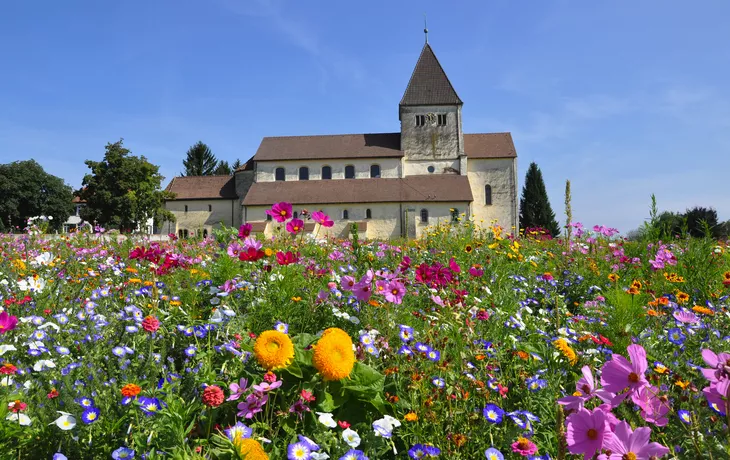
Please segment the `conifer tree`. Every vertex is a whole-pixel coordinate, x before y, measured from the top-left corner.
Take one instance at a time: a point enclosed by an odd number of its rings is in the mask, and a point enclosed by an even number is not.
[[[560,232],[559,226],[554,213],[551,208],[543,179],[542,174],[536,163],[532,162],[528,169],[522,193],[520,205],[520,225],[522,229],[538,227],[545,229],[554,237],[558,236]]]
[[[219,165],[217,160],[207,145],[199,141],[188,149],[186,156],[186,158],[183,163],[185,169],[182,174],[184,176],[203,176],[215,174],[216,169]]]

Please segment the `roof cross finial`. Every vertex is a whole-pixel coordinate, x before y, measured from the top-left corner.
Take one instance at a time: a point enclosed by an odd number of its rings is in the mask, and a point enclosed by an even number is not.
[[[428,35],[427,20],[426,13],[424,13],[424,29],[425,39],[425,43],[428,44]]]

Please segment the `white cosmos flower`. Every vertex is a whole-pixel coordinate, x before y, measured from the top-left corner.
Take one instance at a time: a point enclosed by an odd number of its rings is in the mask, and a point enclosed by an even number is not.
[[[56,324],[52,322],[47,322],[37,328],[42,330],[49,327],[53,328],[56,332],[59,332],[60,331],[60,327]]]
[[[10,413],[6,416],[6,420],[14,421],[18,422],[21,426],[27,426],[31,425],[32,421],[31,420],[27,415],[20,413]]]
[[[311,452],[310,455],[310,459],[315,460],[326,460],[330,458],[328,454],[327,453],[319,452]]]
[[[372,425],[376,436],[387,438],[391,438],[394,428],[401,426],[401,422],[389,415],[385,415],[384,417],[375,421]]]
[[[334,419],[332,414],[331,413],[327,413],[317,412],[318,417],[318,421],[329,428],[333,428],[337,427],[337,424]]]
[[[13,378],[9,376],[6,376],[1,379],[0,380],[0,387],[9,387],[13,385],[14,384],[14,380]]]
[[[65,431],[73,429],[76,425],[76,420],[74,416],[66,412],[58,411],[62,415],[56,419],[53,423],[54,423],[61,429]]]
[[[349,428],[343,431],[342,436],[345,442],[352,448],[356,448],[361,444],[361,439],[357,432]]]

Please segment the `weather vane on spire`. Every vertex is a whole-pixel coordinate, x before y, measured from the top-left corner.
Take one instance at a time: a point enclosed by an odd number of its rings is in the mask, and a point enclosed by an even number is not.
[[[428,44],[428,35],[427,20],[426,13],[424,13],[424,29],[425,39],[425,43]]]

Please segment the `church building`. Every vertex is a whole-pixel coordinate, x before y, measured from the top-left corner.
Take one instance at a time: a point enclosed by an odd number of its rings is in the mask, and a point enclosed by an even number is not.
[[[418,237],[427,227],[459,218],[472,220],[485,228],[495,221],[509,233],[518,227],[516,151],[510,133],[464,134],[462,126],[462,102],[429,45],[425,43],[399,106],[400,131],[389,133],[272,137],[264,137],[254,156],[232,176],[178,177],[167,188],[178,196],[165,204],[179,219],[160,230],[185,235],[195,232],[207,233],[218,223],[233,226],[251,222],[255,231],[270,235],[282,224],[272,221],[265,211],[278,202],[291,202],[295,211],[323,211],[335,221],[335,225],[325,231],[332,236],[346,236],[352,223],[357,223],[361,237],[384,239],[402,237]],[[310,230],[315,226],[309,223],[304,230]]]

